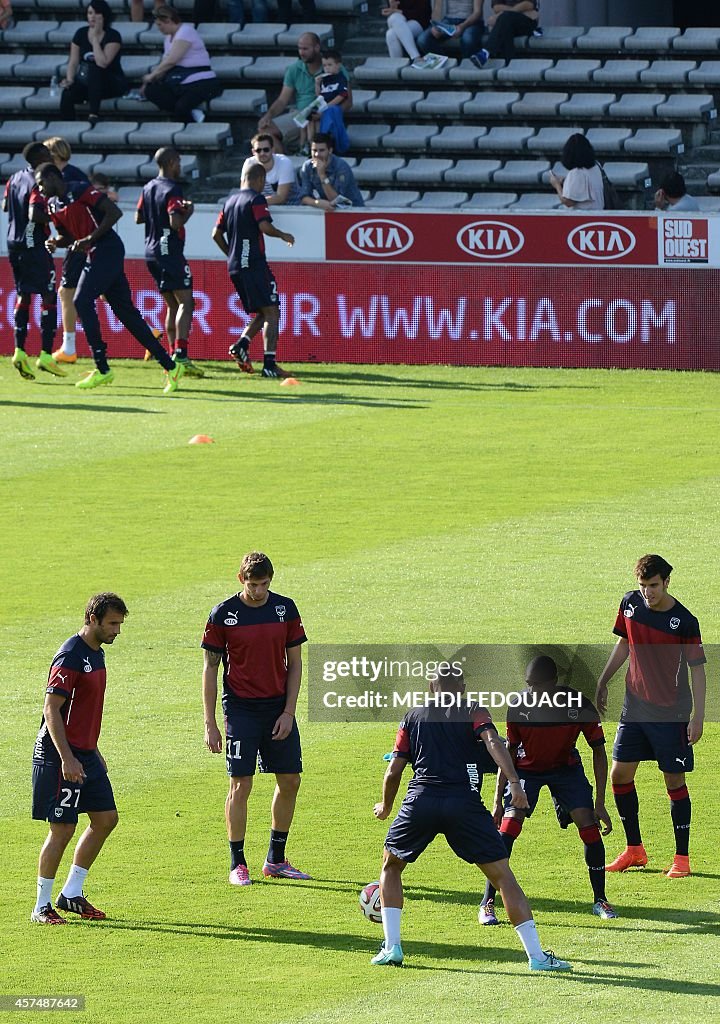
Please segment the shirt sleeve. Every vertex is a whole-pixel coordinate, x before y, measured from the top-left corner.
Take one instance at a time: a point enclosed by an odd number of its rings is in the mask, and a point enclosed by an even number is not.
[[[29,197],[29,207],[37,206],[47,211],[47,202],[37,186],[34,186]]]
[[[226,231],[225,214],[224,207],[218,215],[215,226],[224,232]]]
[[[205,628],[201,645],[203,649],[214,651],[218,653],[224,653],[226,645],[223,625],[214,621],[214,612],[212,612]]]
[[[277,185],[292,184],[296,184],[296,176],[291,161],[287,158],[280,161],[280,168]],[[277,156],[275,158],[277,161]]]
[[[625,624],[624,607],[624,598],[617,613],[615,624],[613,628],[613,633],[618,636],[627,639],[628,635],[627,629]]]
[[[174,212],[184,210],[184,200],[182,195],[179,190],[170,194],[167,200],[166,207],[168,215],[172,214]]]
[[[685,639],[684,647],[684,651],[687,662],[690,666],[705,664],[707,660],[703,647],[700,631],[699,623],[696,618],[691,617],[688,626],[688,634]]]
[[[489,714],[486,709],[479,707],[473,710],[472,719],[472,725],[474,734],[477,740],[481,739],[482,732],[489,728],[495,730],[495,726]]]
[[[307,642],[307,639],[299,612],[296,606],[293,605],[291,616],[288,621],[286,648],[294,647]]]
[[[393,752],[393,758],[401,757],[410,761],[410,737],[407,725],[406,720],[400,723],[396,736]]]
[[[602,725],[598,720],[594,722],[587,722],[582,725],[582,732],[590,747],[597,747],[605,744],[605,737]]]
[[[507,721],[507,742],[509,747],[516,747],[521,745],[521,736],[517,724],[511,721]]]
[[[64,658],[60,657],[51,664],[46,690],[46,694],[57,694],[70,697],[77,683],[82,681],[82,673],[64,664]]]
[[[252,208],[253,214],[257,223],[267,220],[268,222],[272,223],[272,219],[267,204],[267,200],[265,196],[260,194],[252,200]]]

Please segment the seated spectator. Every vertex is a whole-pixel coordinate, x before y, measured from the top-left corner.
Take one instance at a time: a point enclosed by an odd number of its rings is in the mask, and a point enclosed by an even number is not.
[[[119,199],[118,192],[112,184],[108,176],[101,172],[94,172],[90,178],[90,184],[95,190],[104,194],[113,202],[117,203]]]
[[[294,119],[298,113],[312,104],[316,99],[315,80],[322,72],[320,40],[316,33],[308,32],[301,35],[298,40],[298,61],[291,65],[285,73],[282,88],[278,97],[270,106],[268,110],[258,121],[258,131],[271,133],[275,140],[275,152],[282,152],[285,145],[290,146],[298,141],[300,129]],[[349,111],[352,105],[351,89],[340,105],[343,112]],[[348,78],[346,70],[341,66],[340,71]]]
[[[136,22],[140,22],[144,20],[144,0],[130,0],[131,21]],[[163,0],[153,0],[153,5],[156,10],[162,4]]]
[[[470,56],[475,66],[482,67],[490,57],[497,57],[509,62],[515,55],[514,37],[530,36],[537,31],[540,35],[538,4],[537,0],[493,0],[492,13],[488,19],[487,26],[490,31],[485,46]]]
[[[670,172],[663,178],[658,189],[655,194],[655,207],[659,210],[673,212],[699,212],[700,208],[696,199],[688,194],[683,176],[677,172]]]
[[[259,133],[251,141],[252,154],[243,164],[242,177],[245,177],[248,169],[254,163],[260,164],[266,172],[263,190],[268,205],[296,205],[301,201],[295,172],[290,158],[282,154],[274,153],[274,138],[268,133]]]
[[[10,0],[0,0],[0,31],[3,31],[14,26],[14,22],[13,9]]]
[[[390,57],[401,58],[407,55],[414,61],[421,56],[415,39],[430,25],[430,0],[390,0],[388,7],[382,8],[380,13],[387,18],[386,44]]]
[[[482,13],[484,0],[433,0],[431,25],[418,36],[416,42],[419,52],[424,55],[445,47],[453,41],[459,41],[462,58],[468,58],[480,48],[484,32]]]
[[[89,105],[88,121],[92,124],[98,123],[101,99],[124,95],[128,90],[129,84],[123,72],[121,62],[121,35],[112,27],[113,13],[106,0],[94,0],[86,9],[87,25],[76,32],[71,43],[66,75],[61,84],[60,113],[64,120],[76,120],[76,104],[87,101]]]
[[[331,135],[318,133],[311,146],[311,157],[303,163],[299,173],[301,198],[303,204],[317,207],[329,212],[339,208],[353,206],[364,206],[364,201],[356,183],[351,168],[343,159],[333,154],[333,140]]]
[[[322,72],[316,79],[316,95],[325,102],[326,108],[320,112],[319,123],[319,132],[333,135],[334,151],[340,154],[345,153],[349,148],[349,141],[343,117],[343,105],[349,94],[348,80],[342,66],[342,56],[338,50],[331,49],[321,52]],[[312,143],[316,133],[317,119],[310,118],[306,129],[308,143]]]
[[[245,8],[243,0],[228,0],[221,4],[227,19],[218,16],[217,5],[217,0],[194,0],[192,20],[196,25],[203,22],[215,22],[225,20],[230,23],[239,24],[242,29],[246,23]],[[255,23],[266,23],[271,20],[266,0],[250,0],[251,21]]]
[[[604,195],[603,174],[597,162],[594,148],[584,135],[577,132],[568,138],[562,151],[561,162],[569,173],[564,177],[560,177],[550,172],[550,182],[565,207],[576,209],[591,209],[601,210],[605,208]]]
[[[222,93],[222,88],[211,66],[209,54],[197,30],[191,25],[183,23],[181,15],[172,6],[162,4],[156,9],[153,16],[155,23],[164,37],[164,52],[162,60],[142,79],[144,97],[162,110],[167,111],[186,123],[191,121],[202,122],[206,116],[201,105]]]

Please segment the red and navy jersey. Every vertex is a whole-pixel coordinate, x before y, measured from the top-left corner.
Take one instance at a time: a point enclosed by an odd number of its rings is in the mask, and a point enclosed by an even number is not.
[[[68,183],[65,198],[53,197],[48,200],[48,210],[52,221],[61,233],[75,240],[81,239],[90,235],[102,221],[102,214],[97,208],[99,203],[105,198],[104,194],[81,180]],[[112,229],[96,244],[101,245],[111,242],[120,243],[119,236]]]
[[[638,590],[625,593],[620,605],[613,632],[628,641],[630,648],[630,661],[626,676],[626,697],[634,698],[651,705],[666,708],[691,708],[691,702],[687,667],[706,663],[698,620],[677,599],[669,610],[663,612],[650,610]]]
[[[89,751],[96,750],[101,727],[106,681],[104,649],[94,650],[77,634],[65,641],[52,660],[45,693],[61,695],[66,698],[60,710],[68,741],[73,750]],[[59,755],[50,737],[44,717],[35,744],[34,761],[59,762]]]
[[[486,750],[482,737],[483,730],[496,729],[487,711],[479,707],[451,707],[440,713],[435,705],[430,705],[410,712],[401,722],[397,732],[393,755],[410,761],[415,772],[407,790],[431,787],[435,793],[465,791],[479,792],[481,777],[485,768]]]
[[[91,184],[86,173],[78,167],[68,162],[62,171],[62,176],[64,181],[68,184],[81,182],[88,186]]]
[[[583,696],[581,707],[568,707],[550,706],[530,707],[530,699],[523,705],[509,709],[507,717],[507,741],[510,748],[518,748],[516,764],[519,770],[531,772],[549,772],[580,764],[582,760],[575,746],[581,733],[591,747],[603,746],[605,742],[604,732],[594,705]],[[578,691],[559,687],[554,691],[576,695]]]
[[[145,230],[145,258],[157,260],[166,257],[183,258],[183,247],[185,236],[184,226],[177,232],[170,227],[170,214],[184,209],[183,191],[180,182],[159,175],[144,186],[137,205],[137,210],[142,214]]]
[[[211,610],[200,647],[223,654],[223,688],[225,693],[248,699],[265,699],[285,695],[287,684],[287,649],[303,644],[307,639],[297,607],[291,599],[269,591],[266,603],[260,607],[251,608],[237,595],[224,601]]]
[[[13,174],[8,180],[5,187],[3,205],[8,215],[8,229],[7,242],[9,252],[25,248],[42,248],[50,233],[47,223],[35,223],[30,221],[30,208],[35,205],[46,209],[46,201],[37,187],[33,169],[29,166]]]
[[[229,248],[227,262],[229,274],[234,274],[254,267],[265,262],[265,246],[263,233],[259,230],[259,225],[263,220],[272,223],[265,196],[251,189],[243,189],[238,193],[229,197],[218,217],[216,225],[225,233]]]

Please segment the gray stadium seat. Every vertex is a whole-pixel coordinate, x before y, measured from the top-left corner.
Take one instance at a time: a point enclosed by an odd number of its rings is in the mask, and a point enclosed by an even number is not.
[[[128,145],[134,148],[141,148],[147,152],[173,142],[175,134],[183,130],[185,126],[182,122],[143,121],[128,136]]]
[[[633,32],[632,27],[605,26],[592,26],[585,34],[578,38],[575,45],[577,50],[582,51],[588,50],[593,51],[619,51],[623,49],[624,42]]]
[[[419,200],[421,193],[418,191],[408,191],[385,190],[375,192],[374,196],[367,203],[368,207],[396,208],[408,208]]]
[[[41,20],[33,21],[19,21],[13,28],[5,30],[1,35],[3,46],[13,45],[26,47],[30,49],[44,45],[48,42],[48,34],[59,27],[59,22],[55,20]]]
[[[376,91],[372,90],[353,89],[353,105],[352,109],[354,114],[365,113],[367,110],[367,105],[369,101],[375,99],[378,95]]]
[[[488,133],[477,140],[476,148],[481,152],[518,152],[524,150],[527,142],[536,133],[533,128],[525,126],[515,126],[510,125],[491,128]]]
[[[347,130],[350,141],[350,148],[355,149],[376,148],[380,146],[380,140],[392,130],[390,124],[353,124],[347,125]]]
[[[13,78],[19,81],[23,80],[49,82],[52,76],[58,76],[60,67],[65,63],[65,59],[58,54],[33,54],[26,57],[24,61],[13,68]]]
[[[455,58],[449,58],[442,66],[433,70],[416,69],[410,64],[406,67],[401,69],[400,76],[401,80],[405,81],[409,84],[432,84],[446,81],[451,70],[457,66],[458,62]]]
[[[218,113],[234,115],[259,115],[267,111],[267,98],[264,90],[252,89],[226,89],[221,96],[212,99],[209,103],[209,109],[214,113]]]
[[[10,157],[6,154],[2,154],[3,160],[0,164],[0,175],[3,179],[9,177],[18,171],[23,169],[27,166],[27,162],[23,157],[21,152]]]
[[[506,66],[499,69],[496,74],[496,81],[516,85],[528,83],[536,83],[542,81],[546,71],[553,67],[554,62],[550,59],[544,58],[513,58]]]
[[[641,72],[640,80],[643,84],[662,85],[683,87],[687,81],[690,72],[696,69],[697,63],[691,60],[667,59],[653,61],[646,71]]]
[[[444,179],[445,184],[452,185],[476,186],[490,183],[494,174],[502,165],[499,160],[487,159],[465,159],[457,161],[456,166],[446,172]]]
[[[49,88],[45,87],[32,91],[30,95],[24,100],[24,109],[29,111],[46,113],[51,116],[59,116],[59,111],[60,101],[59,96],[50,96]],[[107,109],[111,101],[105,100],[102,105],[102,109]],[[4,96],[7,90],[4,90]]]
[[[150,69],[158,63],[157,57],[148,55],[123,55],[122,60],[122,65],[124,73],[130,81],[139,83],[141,79]],[[239,58],[232,58],[237,63]]]
[[[361,83],[380,83],[399,79],[401,70],[409,66],[409,59],[405,58],[377,57],[371,57],[366,59],[364,63],[355,68],[353,74],[354,81]]]
[[[0,137],[3,147],[8,148],[14,152],[21,151],[28,142],[48,137],[50,133],[45,132],[46,124],[45,120],[34,121],[18,120],[16,121],[6,121],[0,124]]]
[[[415,107],[424,97],[424,93],[420,91],[403,90],[381,91],[377,98],[368,102],[367,108],[370,113],[386,113],[398,116],[411,113]]]
[[[248,56],[228,55],[223,56],[213,56],[212,61],[212,67],[219,79],[224,82],[231,81],[236,83],[243,78],[244,69],[252,64],[253,58]]]
[[[640,74],[649,68],[650,64],[649,60],[610,60],[606,61],[603,67],[594,72],[592,78],[595,83],[604,85],[625,84],[632,84],[640,80]]]
[[[136,205],[141,192],[141,187],[138,183],[134,185],[122,186],[117,189],[118,195],[118,204],[130,204],[134,207]]]
[[[200,169],[196,155],[183,154],[182,161],[182,165],[183,177],[195,180],[200,177]],[[138,177],[143,180],[149,180],[157,175],[157,166],[153,160],[149,160],[141,165],[138,171]],[[98,167],[97,170],[102,170],[102,167]]]
[[[462,209],[471,212],[475,210],[491,210],[506,209],[518,199],[517,194],[508,192],[483,192],[474,194],[470,200],[462,206]]]
[[[47,122],[44,133],[40,138],[46,138],[57,136],[64,138],[72,148],[80,145],[82,133],[88,130],[88,123],[85,121],[70,121],[55,120]],[[73,155],[73,162],[75,162],[75,155]]]
[[[47,42],[56,47],[62,47],[67,51],[74,36],[77,30],[86,26],[88,22],[79,20],[63,21],[57,28],[50,31],[47,36]]]
[[[112,148],[123,149],[127,144],[129,135],[138,128],[138,123],[133,121],[102,121],[94,126],[86,128],[81,135],[81,144],[96,148]]]
[[[270,48],[276,45],[277,36],[288,27],[283,24],[257,23],[247,23],[243,28],[233,34],[231,44],[233,48],[246,49],[254,52],[259,48]]]
[[[473,94],[468,91],[462,91],[457,89],[449,91],[435,89],[428,92],[425,98],[418,102],[415,109],[418,114],[435,116],[456,117],[460,116],[465,103],[472,99]]]
[[[638,129],[630,139],[626,140],[624,147],[624,153],[655,155],[664,154],[674,156],[684,152],[684,144],[681,130],[672,128],[667,129]]]
[[[715,51],[720,48],[720,27],[688,27],[683,34],[673,39],[673,50],[679,52],[701,52]]]
[[[366,158],[360,161],[355,170],[356,181],[367,184],[380,183],[394,180],[398,171],[405,166],[405,159],[395,158],[381,157],[383,158]]]
[[[297,61],[297,57],[291,56],[265,56],[257,57],[254,62],[243,69],[243,80],[249,82],[269,82],[278,83],[282,81],[288,68]]]
[[[539,184],[550,170],[550,163],[545,160],[509,160],[494,174],[492,180],[494,185],[528,187]]]
[[[23,63],[25,59],[23,55],[19,54],[6,54],[0,54],[0,76],[4,79],[12,76],[14,67]]]
[[[656,117],[672,120],[707,121],[716,120],[717,112],[713,96],[706,94],[672,94],[656,108]]]
[[[429,124],[427,125],[400,125],[393,129],[390,133],[383,136],[381,144],[383,148],[396,149],[427,150],[430,138],[437,134],[439,130],[436,125]]]
[[[632,135],[632,131],[629,127],[607,128],[601,127],[588,129],[586,136],[589,141],[597,153],[619,153],[623,152],[625,143]]]
[[[333,25],[328,23],[313,24],[305,23],[294,23],[285,30],[280,32],[276,40],[277,45],[284,48],[295,48],[300,36],[307,32],[312,32],[319,36],[323,48],[330,48],[335,45]]]
[[[230,124],[226,122],[216,122],[206,121],[202,123],[188,123],[173,135],[173,145],[183,149],[190,148],[197,152],[223,150],[229,148],[233,143],[232,133]]]
[[[508,208],[508,212],[534,210],[551,210],[562,209],[562,203],[554,190],[546,193],[526,193],[520,196],[515,203]]]
[[[586,28],[579,26],[545,26],[541,36],[530,37],[528,41],[528,50],[533,51],[551,50],[556,51],[571,51],[575,49],[577,40],[586,32]]]
[[[215,49],[219,48],[226,49],[230,47],[233,35],[241,30],[239,23],[231,23],[204,22],[197,25],[197,30],[208,49]]]
[[[590,82],[594,71],[598,70],[601,66],[601,61],[597,59],[561,59],[556,62],[555,66],[547,70],[544,77],[545,83],[556,83],[562,85],[582,85]]]
[[[565,127],[541,127],[534,136],[528,138],[526,146],[529,152],[546,154],[557,156],[562,150],[568,138],[573,134],[585,134],[584,129],[573,126]]]
[[[478,139],[487,133],[488,129],[481,126],[459,125],[445,126],[439,133],[430,139],[429,148],[433,151],[449,151],[474,149]]]
[[[603,162],[603,168],[607,176],[616,187],[623,188],[635,188],[639,185],[646,185],[650,180],[650,172],[647,163],[613,162]]]
[[[568,93],[556,92],[531,91],[524,94],[521,99],[512,105],[512,116],[552,118],[557,114],[559,108],[568,98]]]
[[[96,165],[98,165],[102,159],[102,154],[92,152],[88,153],[82,152],[74,152],[72,158],[72,163],[89,176],[93,171]]]
[[[466,103],[463,108],[463,115],[474,117],[481,119],[485,117],[500,117],[507,116],[513,103],[519,100],[520,94],[513,91],[500,92],[492,91],[482,91],[477,93],[475,97]]]
[[[499,69],[505,67],[505,61],[497,58],[490,58],[483,68],[478,68],[468,59],[464,59],[455,67],[450,69],[448,76],[451,81],[466,84],[484,84],[493,82]]]
[[[668,98],[664,94],[656,93],[626,93],[616,102],[610,105],[608,112],[609,116],[624,120],[635,120],[652,121],[658,106]]]
[[[720,212],[720,197],[710,196],[698,196],[697,199],[701,212],[708,213]]]
[[[720,171],[716,171],[711,173],[707,175],[707,187],[714,190],[720,189]],[[0,171],[4,172],[4,168],[0,168]]]
[[[559,113],[562,117],[574,120],[582,120],[597,119],[605,117],[610,106],[616,99],[616,95],[612,93],[575,93],[569,100],[561,105]]]
[[[708,86],[710,88],[720,89],[720,60],[708,60],[700,63],[696,70],[690,72],[688,76],[688,80],[691,84],[696,85]]]
[[[627,52],[655,52],[666,53],[670,51],[674,39],[681,35],[681,29],[674,27],[638,27],[633,34],[624,40],[624,47]]]
[[[137,179],[141,167],[147,163],[147,156],[143,154],[120,153],[107,155],[94,165],[93,170],[105,174],[111,179],[130,180]],[[157,166],[153,163],[153,171],[151,177],[157,174]]]
[[[147,24],[143,22],[135,22],[118,20],[113,22],[113,28],[117,30],[121,36],[124,47],[141,45],[141,37],[147,32]],[[157,51],[157,55],[156,64],[160,60],[163,38],[159,31],[155,30],[154,33],[155,47]]]
[[[468,199],[468,193],[464,192],[455,192],[433,191],[435,192],[425,192],[421,198],[411,204],[411,208],[424,209],[456,209],[462,206]]]
[[[35,91],[32,86],[3,86],[2,91],[3,107],[5,113],[9,113],[23,109],[28,109],[25,105],[28,99],[33,96]]]
[[[454,161],[447,158],[414,158],[407,161],[407,166],[398,170],[395,177],[395,181],[411,184],[433,185],[443,180],[444,173],[453,167]]]

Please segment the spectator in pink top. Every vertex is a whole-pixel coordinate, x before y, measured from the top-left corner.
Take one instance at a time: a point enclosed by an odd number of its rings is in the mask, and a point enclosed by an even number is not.
[[[162,60],[143,79],[142,91],[146,99],[185,122],[204,120],[205,115],[201,105],[222,92],[222,88],[210,64],[210,56],[201,37],[194,27],[183,22],[180,14],[172,6],[160,5],[154,12],[154,21],[164,37],[164,52]]]

